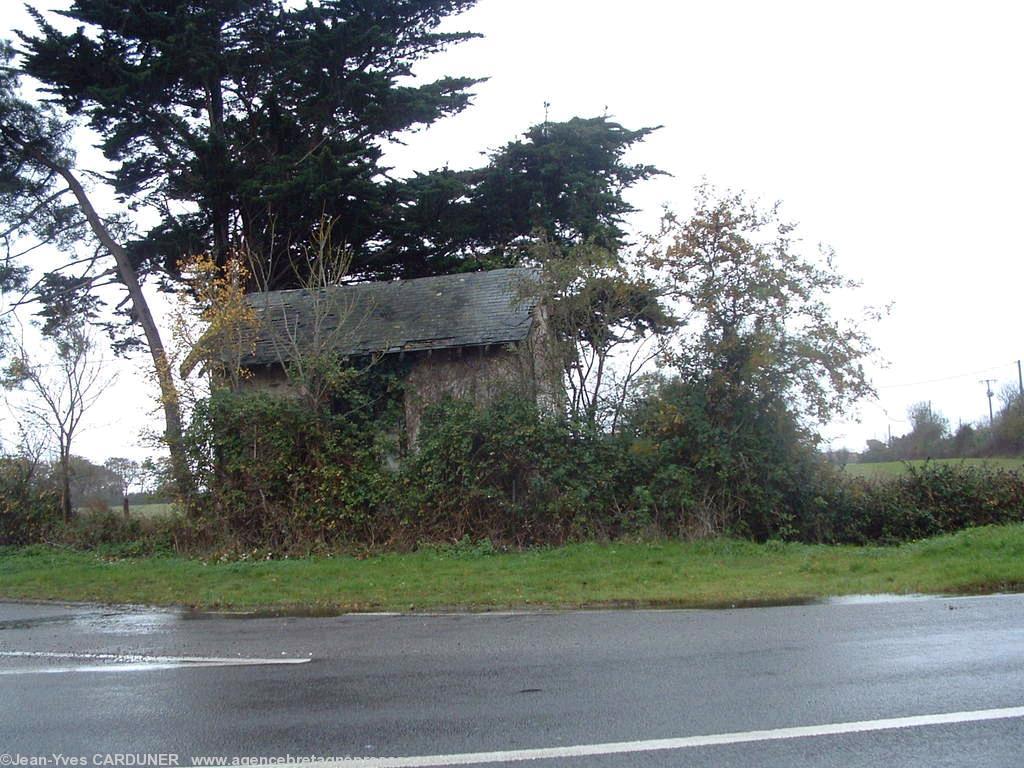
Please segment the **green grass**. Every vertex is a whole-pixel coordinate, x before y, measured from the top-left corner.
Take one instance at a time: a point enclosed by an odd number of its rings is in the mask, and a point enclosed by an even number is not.
[[[973,593],[1024,588],[1024,524],[976,529],[897,547],[838,547],[772,543],[760,545],[739,541],[585,544],[515,553],[489,555],[431,550],[366,558],[338,557],[256,562],[211,563],[174,557],[106,560],[97,555],[40,548],[0,550],[0,597],[246,609],[300,607],[315,610],[394,610],[453,608],[644,606],[707,606],[780,601],[835,595],[869,593]]]
[[[130,517],[140,519],[147,519],[170,516],[175,513],[176,508],[174,504],[168,503],[145,503],[143,504],[134,504],[130,505]],[[115,511],[121,511],[118,507]]]
[[[913,461],[901,461],[855,464],[847,464],[843,470],[850,475],[872,479],[881,479],[894,477],[906,472],[908,465],[920,466],[925,463],[923,459]],[[1024,456],[1015,458],[956,459],[934,459],[929,461],[934,464],[950,464],[972,466],[985,466],[995,469],[1024,470]]]
[[[171,503],[142,503],[138,504],[131,504],[129,511],[130,517],[134,519],[149,519],[167,517],[176,513],[176,506]],[[122,507],[119,505],[109,507],[111,511],[118,515],[122,515]],[[89,514],[88,509],[83,507],[77,509],[75,513],[82,514]]]

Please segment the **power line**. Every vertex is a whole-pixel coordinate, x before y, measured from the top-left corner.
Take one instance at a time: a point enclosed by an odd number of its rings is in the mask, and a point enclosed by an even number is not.
[[[913,387],[971,377],[981,374],[987,373],[1015,365],[1017,361],[1007,361],[1007,362],[972,371],[955,374],[943,377],[920,381],[895,384],[879,385],[876,389],[887,389]]]

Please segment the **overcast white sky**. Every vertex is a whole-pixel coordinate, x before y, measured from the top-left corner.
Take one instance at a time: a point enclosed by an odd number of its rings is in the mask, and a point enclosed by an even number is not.
[[[607,113],[628,127],[664,126],[630,157],[635,162],[652,162],[673,175],[642,184],[629,195],[641,212],[632,223],[638,233],[653,226],[663,203],[686,214],[695,184],[703,177],[719,186],[745,190],[768,201],[780,200],[810,248],[820,241],[835,247],[839,269],[865,284],[853,305],[894,303],[892,314],[872,333],[889,366],[871,368],[880,399],[861,408],[861,421],[831,424],[825,433],[834,445],[861,449],[866,438],[907,431],[905,411],[912,402],[929,400],[955,424],[988,418],[983,378],[1016,383],[1016,360],[1024,356],[1020,301],[1024,272],[1017,230],[1024,206],[1024,111],[1022,99],[1024,4],[1013,2],[777,2],[769,0],[698,2],[567,0],[482,0],[475,9],[445,25],[486,36],[424,63],[417,71],[426,77],[454,74],[487,75],[470,110],[413,137],[389,157],[398,170],[480,165],[482,152],[498,147],[543,118],[546,100],[553,120]],[[141,452],[136,435],[145,424],[155,425],[152,402],[141,394],[141,375],[130,370],[94,413],[75,450],[94,459]],[[27,22],[19,3],[4,2],[0,37]]]

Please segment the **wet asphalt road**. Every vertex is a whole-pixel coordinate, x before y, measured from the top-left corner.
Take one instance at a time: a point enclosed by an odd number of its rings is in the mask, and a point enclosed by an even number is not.
[[[979,598],[908,600],[711,611],[655,611],[310,618],[196,618],[180,612],[0,603],[0,753],[22,756],[76,755],[96,765],[96,754],[172,754],[184,766],[195,756],[426,756],[675,738],[1024,706],[1024,595]],[[491,764],[501,765],[642,766],[1024,766],[1024,717],[670,750]],[[308,660],[306,664],[223,665],[226,659]],[[220,660],[180,663],[177,656]]]

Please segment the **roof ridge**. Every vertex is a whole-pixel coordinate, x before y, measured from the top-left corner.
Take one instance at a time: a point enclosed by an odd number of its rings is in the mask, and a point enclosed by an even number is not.
[[[406,285],[431,280],[444,280],[469,276],[496,275],[500,273],[521,273],[525,275],[539,276],[541,269],[533,267],[503,267],[494,269],[432,275],[410,278],[402,278],[390,280],[377,280],[355,281],[344,283],[335,283],[317,288],[318,291],[342,288],[351,288],[364,286],[389,286]],[[269,291],[255,291],[247,293],[246,297],[265,295],[312,293],[310,289],[304,287],[294,288],[276,289]]]

